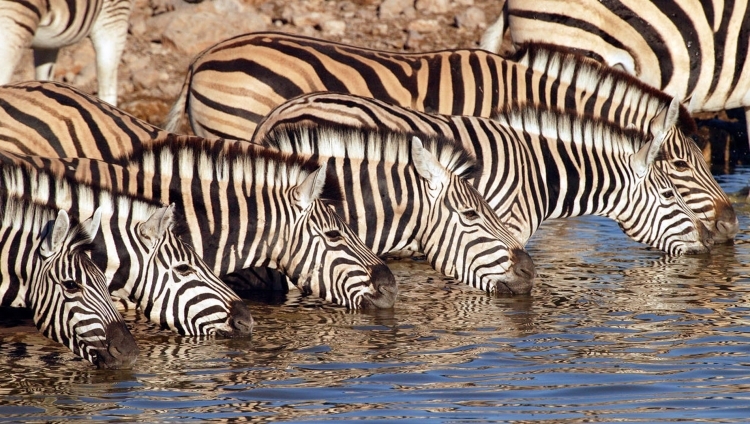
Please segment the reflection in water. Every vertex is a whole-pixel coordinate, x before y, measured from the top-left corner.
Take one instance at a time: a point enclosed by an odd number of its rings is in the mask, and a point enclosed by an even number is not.
[[[163,421],[245,420],[249,421],[380,418],[389,422],[399,418],[445,420],[532,419],[584,421],[700,419],[743,422],[748,417],[750,306],[750,213],[740,212],[741,231],[734,246],[717,246],[710,255],[670,258],[630,241],[607,219],[587,218],[548,222],[528,245],[540,275],[531,296],[490,297],[445,278],[423,263],[407,260],[389,263],[402,286],[396,309],[356,313],[291,294],[249,302],[258,327],[251,339],[187,338],[165,333],[135,315],[125,317],[142,350],[135,368],[128,372],[94,370],[36,332],[10,321],[0,323],[0,348],[0,419],[77,421],[81,419]],[[725,186],[746,185],[748,174],[719,181]]]

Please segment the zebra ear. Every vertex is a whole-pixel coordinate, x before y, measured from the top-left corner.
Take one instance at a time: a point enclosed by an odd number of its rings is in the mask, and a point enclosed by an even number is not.
[[[295,190],[298,201],[298,205],[304,209],[309,206],[312,202],[319,198],[323,190],[326,180],[327,164],[326,162],[322,162],[320,167],[315,171],[307,176],[301,184],[297,186]]]
[[[166,232],[170,229],[174,222],[174,204],[170,204],[169,206],[162,207],[151,215],[140,227],[140,235],[149,248],[153,247],[158,239],[162,238]]]
[[[434,183],[442,183],[445,179],[446,173],[445,169],[431,152],[424,148],[422,142],[418,137],[414,136],[412,139],[411,150],[413,163],[419,175],[426,180],[432,185]]]
[[[680,106],[680,100],[674,97],[667,108],[663,108],[652,120],[650,126],[652,135],[654,139],[661,137],[663,138],[668,130],[676,126],[679,118]]]
[[[654,162],[664,142],[665,138],[662,136],[653,139],[649,142],[643,145],[638,152],[633,155],[633,164],[635,172],[638,177],[643,177],[649,168]]]
[[[61,248],[70,228],[70,222],[69,217],[66,211],[60,209],[51,229],[48,227],[43,233],[40,249],[41,256],[48,257],[59,251]]]
[[[100,227],[102,211],[100,207],[95,210],[94,214],[83,223],[86,232],[88,236],[86,242],[89,243],[93,242],[98,232]]]

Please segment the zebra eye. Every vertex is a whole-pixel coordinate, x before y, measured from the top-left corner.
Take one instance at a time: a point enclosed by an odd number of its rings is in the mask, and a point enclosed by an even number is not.
[[[682,160],[675,160],[677,161],[673,161],[673,166],[679,171],[684,171],[690,168],[689,164],[686,161]]]
[[[173,270],[182,276],[186,276],[194,272],[193,268],[189,265],[185,264],[181,264],[174,267],[173,266]]]
[[[332,241],[338,241],[342,239],[343,237],[339,230],[329,230],[325,232],[324,233],[325,237]]]
[[[479,215],[474,209],[469,209],[461,212],[466,219],[471,220],[475,220],[481,217]]]
[[[75,293],[80,291],[81,290],[81,286],[78,282],[71,280],[65,280],[61,282],[61,284],[66,291],[70,293]]]
[[[662,191],[661,195],[666,199],[669,200],[673,199],[675,194],[673,190],[671,189],[667,189],[663,191]]]

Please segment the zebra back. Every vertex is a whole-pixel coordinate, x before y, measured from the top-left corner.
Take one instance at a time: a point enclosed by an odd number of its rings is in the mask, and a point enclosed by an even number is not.
[[[79,224],[71,222],[65,210],[59,211],[2,193],[0,197],[0,266],[0,306],[25,307],[32,309],[34,323],[44,335],[66,346],[77,355],[101,368],[131,368],[139,351],[135,342],[120,315],[111,303],[105,276],[86,254],[86,250],[99,230],[101,211],[97,210],[92,217]]]
[[[439,271],[462,282],[489,292],[529,293],[535,273],[532,261],[521,245],[500,222],[495,213],[468,181],[482,171],[476,167],[476,159],[457,143],[449,139],[388,130],[368,131],[350,127],[291,125],[273,130],[263,136],[262,143],[280,151],[308,156],[327,163],[343,189],[343,202],[338,204],[337,211],[367,245],[379,256],[398,250],[423,252],[432,266]]]
[[[215,276],[197,253],[181,237],[179,225],[180,219],[174,208],[101,189],[95,186],[81,183],[58,172],[42,159],[3,152],[0,164],[1,191],[47,207],[66,210],[74,218],[89,216],[97,209],[101,212],[101,227],[95,238],[91,258],[104,270],[109,282],[108,291],[126,305],[131,302],[138,306],[148,319],[162,326],[186,335],[235,335],[248,334],[252,328],[252,319],[246,306],[230,289]],[[67,164],[57,168],[71,170]]]

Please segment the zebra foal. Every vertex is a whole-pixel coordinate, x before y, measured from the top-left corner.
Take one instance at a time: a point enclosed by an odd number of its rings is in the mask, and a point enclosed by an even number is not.
[[[561,54],[539,45],[529,45],[514,56],[512,61],[482,50],[453,50],[406,54],[373,50],[288,34],[263,32],[243,35],[219,43],[197,56],[191,64],[182,90],[167,119],[166,130],[176,131],[185,113],[193,130],[199,136],[247,139],[261,120],[275,107],[296,96],[317,91],[332,91],[374,98],[422,112],[489,117],[494,110],[515,104],[533,104],[545,108],[557,108],[595,117],[640,131],[644,140],[651,137],[654,118],[671,104],[672,98],[626,74],[611,70],[577,55]],[[716,242],[732,241],[738,230],[738,221],[730,201],[710,174],[697,147],[660,151],[661,166],[665,167],[687,202],[715,233]],[[695,124],[685,108],[680,107],[679,118],[671,128],[661,128],[666,137],[679,139],[664,146],[686,146],[694,141],[685,136],[695,130]]]
[[[263,143],[268,134],[283,128],[302,125],[326,127],[332,125],[380,130],[398,130],[442,135],[457,140],[480,161],[481,172],[473,180],[474,186],[518,240],[525,244],[544,220],[592,214],[606,216],[616,221],[630,238],[658,248],[670,254],[705,253],[712,242],[710,233],[677,193],[675,187],[658,164],[663,145],[670,140],[659,128],[671,128],[677,116],[676,104],[660,113],[653,126],[654,134],[651,141],[645,141],[639,132],[622,128],[600,120],[580,117],[571,113],[524,106],[498,111],[492,119],[477,117],[426,114],[373,99],[337,93],[314,93],[289,101],[272,112],[256,129],[251,142]]]
[[[191,247],[181,239],[175,207],[136,199],[62,177],[27,157],[3,151],[0,160],[0,192],[25,199],[44,207],[65,209],[70,216],[78,218],[88,216],[95,210],[99,211],[101,226],[92,241],[91,259],[101,267],[107,277],[110,295],[128,307],[131,302],[138,306],[148,320],[184,335],[212,335],[228,337],[251,334],[253,321],[249,311],[241,299],[216,277]]]
[[[14,71],[24,51],[31,47],[34,51],[35,78],[39,80],[51,80],[54,76],[54,66],[60,48],[77,43],[87,36],[91,38],[96,54],[98,94],[101,99],[113,105],[117,105],[117,71],[120,59],[125,46],[129,19],[133,5],[133,0],[1,0],[0,5],[0,34],[4,34],[0,47],[0,86],[10,82]]]
[[[0,193],[0,283],[0,307],[26,307],[31,309],[36,327],[47,337],[65,346],[77,355],[100,368],[119,369],[132,367],[139,351],[133,337],[111,302],[104,274],[85,253],[99,230],[101,211],[97,210],[92,216],[79,224],[72,222],[64,209],[57,211],[4,193]]]

